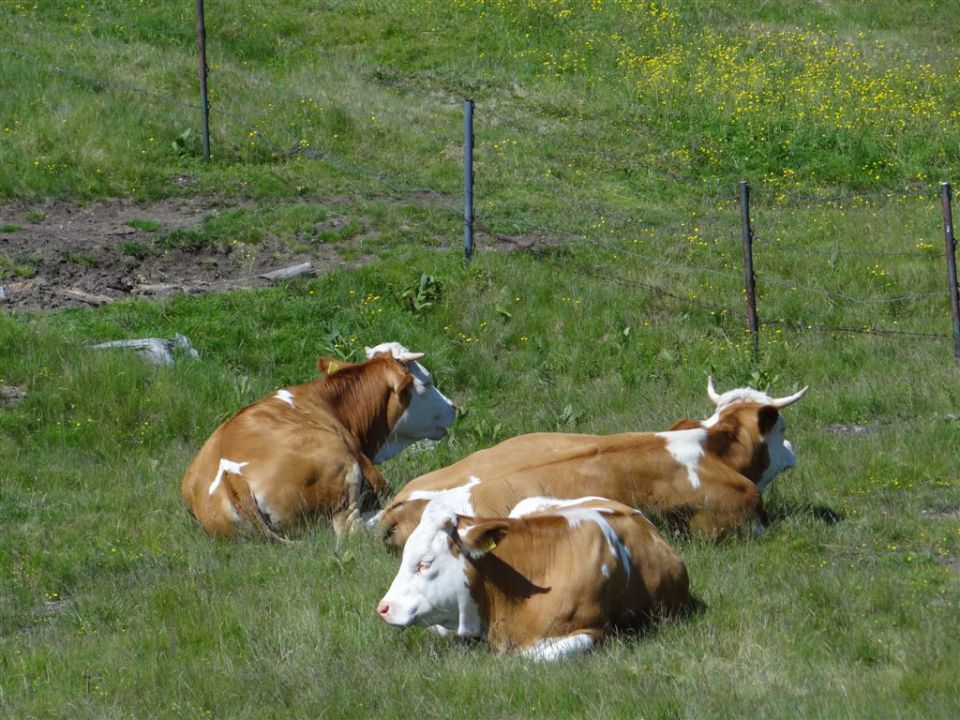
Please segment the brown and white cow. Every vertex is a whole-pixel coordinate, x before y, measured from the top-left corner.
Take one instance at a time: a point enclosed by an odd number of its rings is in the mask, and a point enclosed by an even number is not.
[[[376,610],[385,621],[396,626],[426,625],[444,634],[486,638],[498,651],[515,651],[537,660],[550,661],[587,651],[612,631],[636,628],[657,617],[679,615],[689,603],[688,575],[682,560],[638,510],[601,498],[582,498],[568,501],[535,497],[519,504],[509,518],[475,518],[459,515],[439,501],[430,502],[406,544],[398,573]]]
[[[587,495],[609,498],[654,515],[674,527],[718,537],[743,524],[758,521],[762,505],[761,493],[778,473],[796,464],[791,445],[784,438],[785,425],[779,410],[799,400],[807,388],[779,400],[748,387],[717,394],[710,379],[707,390],[717,409],[705,422],[682,421],[666,432],[627,433],[604,436],[558,433],[539,433],[518,436],[474,453],[452,465],[415,478],[402,488],[379,516],[380,534],[388,544],[401,548],[417,524],[427,501],[440,498],[456,511],[466,515],[504,516],[522,499],[539,495],[566,499]]]
[[[429,372],[416,361],[424,354],[410,352],[395,342],[368,349],[370,359],[360,365],[320,357],[318,367],[326,376],[307,383],[282,389],[238,412],[215,430],[185,471],[182,486],[183,499],[191,513],[211,536],[223,537],[250,531],[277,540],[317,517],[331,517],[338,534],[354,521],[361,509],[376,508],[389,487],[373,463],[393,456],[416,439],[441,439],[455,416],[454,405],[433,386]]]

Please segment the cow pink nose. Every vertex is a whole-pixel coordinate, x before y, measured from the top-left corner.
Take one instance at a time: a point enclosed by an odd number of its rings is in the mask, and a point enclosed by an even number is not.
[[[380,616],[384,616],[388,615],[390,611],[390,607],[388,603],[384,602],[380,602],[377,607],[377,611]]]

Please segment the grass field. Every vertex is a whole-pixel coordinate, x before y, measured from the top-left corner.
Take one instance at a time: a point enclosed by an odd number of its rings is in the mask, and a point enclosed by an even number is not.
[[[937,191],[960,168],[960,64],[951,48],[960,19],[937,2],[762,3],[503,0],[207,3],[214,160],[199,159],[193,4],[96,2],[3,2],[0,29],[0,198],[41,208],[47,199],[215,197],[238,208],[192,233],[157,237],[156,247],[292,237],[378,258],[359,267],[246,293],[112,304],[96,310],[0,314],[0,382],[27,388],[22,403],[0,411],[0,714],[9,718],[536,717],[871,717],[940,718],[960,715],[960,437],[960,395],[950,333]],[[708,417],[707,373],[721,390],[750,383],[783,395],[809,384],[808,395],[784,413],[799,462],[769,490],[767,534],[714,544],[675,538],[703,611],[559,666],[540,666],[380,622],[374,608],[394,575],[396,559],[362,533],[338,543],[322,526],[291,549],[257,542],[213,542],[191,523],[179,501],[184,466],[221,419],[279,386],[310,379],[318,353],[358,359],[364,346],[392,338],[428,353],[425,362],[462,411],[446,442],[409,449],[382,469],[395,485],[516,433],[555,429],[600,433],[667,427],[680,417]],[[736,191],[740,178],[753,187],[761,330],[757,355],[744,328]],[[477,100],[478,256],[464,264],[459,210],[463,98]],[[90,342],[179,333],[189,336],[202,358],[156,369],[127,354],[89,351]],[[348,220],[342,232],[313,237],[304,229],[331,209]],[[527,252],[489,253],[483,242],[494,237],[540,241]],[[0,280],[23,275],[22,262],[4,256],[0,227]],[[412,304],[424,273],[433,280]]]

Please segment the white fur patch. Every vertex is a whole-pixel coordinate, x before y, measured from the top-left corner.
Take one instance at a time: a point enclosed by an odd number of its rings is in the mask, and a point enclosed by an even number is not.
[[[539,662],[555,662],[571,656],[584,653],[593,648],[594,642],[591,636],[583,633],[579,633],[561,638],[549,638],[541,640],[522,651],[520,655]]]
[[[657,433],[655,434],[666,441],[667,450],[676,461],[687,469],[689,479],[693,488],[697,488],[701,485],[697,470],[698,464],[704,453],[703,446],[707,438],[707,431],[703,428],[680,430]]]
[[[461,637],[479,636],[482,632],[482,623],[476,601],[472,598],[467,585],[466,556],[452,553],[447,527],[456,521],[456,514],[441,502],[431,501],[425,509],[420,523],[410,536],[404,548],[398,572],[386,594],[378,605],[378,613],[388,624],[402,626],[419,625],[438,626]]]
[[[716,405],[718,411],[736,403],[743,402],[749,402],[764,405],[772,404],[773,400],[767,393],[748,387],[730,390],[721,395]]]
[[[221,458],[218,471],[209,489],[209,495],[212,496],[220,484],[225,472],[229,472],[238,475],[242,475],[241,469],[250,463],[246,462],[238,463],[225,458]]]
[[[557,514],[566,518],[570,528],[577,528],[581,522],[587,521],[595,523],[604,535],[612,555],[618,558],[626,573],[629,580],[631,572],[630,552],[616,531],[602,515],[611,513],[611,510],[604,508],[592,508],[588,507],[578,508],[570,508],[558,509]]]
[[[471,516],[475,515],[471,500],[471,489],[480,483],[480,479],[474,476],[470,476],[467,482],[463,485],[448,489],[435,491],[428,490],[414,491],[407,500],[416,500],[423,499],[431,501],[436,501],[444,507],[458,514]]]
[[[276,393],[274,397],[286,403],[291,407],[294,407],[293,395],[290,391],[285,389],[281,389]]]
[[[748,402],[760,405],[771,405],[773,401],[771,397],[765,393],[749,387],[732,389],[722,394],[716,404],[716,410],[714,414],[702,423],[703,427],[709,428],[716,424],[719,420],[722,411],[734,404]]]
[[[612,514],[612,509],[604,507],[591,507],[589,502],[610,502],[604,498],[594,496],[571,499],[561,499],[552,497],[534,496],[521,501],[510,511],[509,518],[520,518],[534,513],[546,511],[566,519],[569,526],[575,528],[585,521],[594,522],[599,528],[607,541],[611,554],[619,559],[629,578],[631,571],[630,554],[619,535],[602,514]],[[600,571],[609,579],[609,567],[604,563]]]
[[[580,504],[589,501],[608,501],[604,498],[593,496],[584,497],[573,499],[562,499],[553,497],[537,496],[526,498],[517,503],[510,512],[508,518],[519,518],[534,513],[549,510],[556,508],[560,509]]]
[[[362,470],[358,462],[355,462],[352,466],[348,468],[344,476],[344,482],[351,488],[357,490],[361,487],[364,479],[363,477]]]

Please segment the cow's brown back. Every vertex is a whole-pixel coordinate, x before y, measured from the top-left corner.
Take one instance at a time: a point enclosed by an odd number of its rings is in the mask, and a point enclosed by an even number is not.
[[[509,530],[495,548],[471,565],[467,580],[486,625],[489,642],[500,650],[523,649],[540,640],[584,632],[597,639],[612,630],[637,628],[655,617],[679,615],[689,604],[689,583],[686,569],[680,557],[641,514],[623,506],[611,512],[614,503],[600,502],[606,509],[600,516],[615,532],[629,554],[620,556],[596,523],[588,519],[572,524],[567,518],[550,510],[509,521]]]
[[[463,511],[482,516],[507,515],[516,503],[528,497],[541,496],[569,499],[590,495],[608,498],[639,509],[672,524],[718,536],[759,514],[762,501],[754,482],[720,459],[705,455],[697,486],[693,483],[686,467],[670,454],[663,433],[625,433],[605,436],[559,433],[535,433],[508,439],[493,447],[475,452],[454,464],[415,478],[400,490],[381,515],[380,530],[387,544],[402,547],[422,513],[422,502],[410,502],[419,496],[430,500],[436,493],[462,487],[473,478],[480,480],[469,491],[471,505]],[[686,428],[677,432],[707,432]]]

